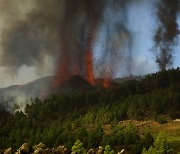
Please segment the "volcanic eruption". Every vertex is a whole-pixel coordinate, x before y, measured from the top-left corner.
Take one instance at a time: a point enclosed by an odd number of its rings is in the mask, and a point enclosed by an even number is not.
[[[102,85],[105,87],[109,87],[111,83],[111,80],[124,71],[127,76],[132,73],[134,51],[136,51],[135,36],[128,21],[129,20],[128,16],[134,6],[137,10],[140,3],[143,5],[148,1],[136,0],[53,0],[32,0],[31,2],[27,0],[20,2],[25,5],[32,3],[30,9],[14,8],[19,1],[6,0],[2,0],[0,11],[3,15],[3,19],[5,24],[2,34],[1,45],[2,50],[1,55],[0,66],[8,68],[8,71],[14,74],[23,66],[32,67],[36,67],[38,72],[45,70],[48,63],[51,63],[51,69],[55,76],[52,87],[57,87],[75,75],[77,75],[83,78],[92,85],[96,85],[96,78],[103,79]],[[157,63],[162,70],[172,65],[173,49],[177,37],[179,33],[177,21],[177,18],[179,10],[179,0],[154,0],[151,2],[147,2],[156,10],[157,19],[156,21],[158,25],[154,36],[154,49]],[[101,51],[97,54],[97,45],[101,46]],[[3,8],[8,8],[6,13]],[[52,61],[49,60],[51,57]]]
[[[101,72],[99,77],[104,79],[103,86],[107,88],[110,86],[110,81],[116,73],[116,71],[118,68],[118,60],[120,56],[124,49],[124,46],[117,43],[125,41],[127,46],[131,47],[131,43],[126,42],[132,42],[131,34],[125,25],[126,21],[125,17],[123,16],[124,12],[123,8],[130,2],[125,2],[123,1],[119,3],[121,12],[120,18],[122,18],[122,21],[117,19],[112,20],[112,15],[116,15],[118,13],[119,9],[114,7],[117,1],[99,0],[85,0],[81,0],[73,1],[69,0],[64,2],[64,15],[62,20],[62,24],[60,28],[60,45],[61,43],[60,51],[59,62],[57,66],[56,73],[56,78],[53,85],[58,85],[71,76],[78,75],[86,79],[91,85],[95,85],[95,72]],[[103,52],[102,57],[99,61],[99,66],[95,66],[96,61],[94,55],[94,47],[96,44],[96,38],[98,37],[100,29],[101,30],[105,25],[106,29],[106,36],[104,36],[105,47]],[[126,52],[130,52],[130,50]]]
[[[93,53],[94,39],[96,36],[96,32],[98,28],[101,23],[102,15],[104,4],[102,0],[97,0],[99,1],[94,0],[90,1],[86,0],[82,1],[83,0],[72,1],[74,0],[68,0],[70,1],[65,1],[64,16],[62,20],[62,24],[60,28],[60,44],[61,44],[59,64],[57,66],[55,84],[59,84],[68,79],[70,76],[77,75],[84,77],[89,83],[93,85],[95,84],[94,79],[94,68],[93,64],[94,60]]]

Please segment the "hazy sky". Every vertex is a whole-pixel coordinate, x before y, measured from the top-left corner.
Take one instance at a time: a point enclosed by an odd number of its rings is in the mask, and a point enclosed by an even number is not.
[[[154,60],[155,58],[152,51],[150,51],[153,46],[153,36],[156,26],[156,19],[154,16],[154,10],[150,4],[149,0],[144,0],[144,3],[139,4],[130,6],[127,13],[127,27],[133,34],[133,47],[132,51],[133,55],[132,62],[132,73],[137,75],[155,72],[159,70],[157,65]],[[13,74],[9,72],[8,68],[5,66],[0,66],[0,88],[16,84],[23,84],[38,78],[49,75],[53,75],[54,70],[53,65],[54,67],[54,62],[52,57],[45,57],[43,65],[41,70],[36,68],[40,66],[35,65],[30,67],[25,65],[21,66],[17,72]],[[32,1],[28,0],[14,0],[18,4],[15,6],[11,6],[9,2],[9,9],[7,9],[6,0],[0,0],[0,41],[3,37],[3,31],[5,30],[7,21],[5,20],[14,20],[13,16],[23,19],[24,14],[28,12],[29,10],[33,8]],[[176,67],[180,66],[180,37],[178,37],[177,43],[177,47],[175,47],[173,60],[174,59],[173,67]],[[97,59],[100,54],[101,56],[102,43],[101,39],[98,39],[95,48],[95,56]],[[122,76],[127,75],[123,70],[119,69],[118,76]],[[0,45],[0,61],[1,59],[1,54],[2,50]],[[178,19],[179,26],[180,24],[180,16]],[[103,30],[100,36],[103,37]]]

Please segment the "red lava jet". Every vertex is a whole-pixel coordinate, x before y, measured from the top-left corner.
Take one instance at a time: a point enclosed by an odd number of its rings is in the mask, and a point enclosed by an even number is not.
[[[113,77],[116,73],[116,69],[118,68],[117,60],[120,54],[123,47],[119,47],[114,41],[114,33],[119,36],[117,41],[121,41],[122,37],[125,33],[127,40],[127,42],[131,42],[130,34],[123,23],[118,20],[111,20],[108,9],[115,15],[117,14],[118,10],[114,12],[111,10],[114,10],[114,3],[110,2],[108,3],[103,0],[83,0],[79,0],[75,1],[71,0],[69,1],[65,1],[61,24],[60,24],[59,28],[59,48],[60,46],[58,63],[56,66],[55,79],[52,85],[55,88],[62,84],[65,81],[71,79],[75,75],[81,77],[94,87],[100,85],[108,89],[112,85],[111,81]],[[98,42],[97,38],[98,38],[100,32],[104,26],[108,27],[105,33],[103,41],[104,47],[101,60],[97,62],[94,56],[96,52],[95,48]],[[108,66],[110,64],[106,61],[110,61],[117,66],[112,65]],[[102,80],[98,84],[96,82],[98,78]],[[112,24],[106,24],[110,22]]]
[[[105,76],[103,83],[103,87],[108,88],[112,85],[110,85],[110,80],[111,80],[109,76]]]
[[[71,78],[76,75],[81,77],[85,79],[88,83],[94,86],[96,85],[95,81],[95,77],[94,73],[98,71],[94,66],[95,63],[94,58],[94,52],[95,38],[97,37],[98,31],[102,24],[103,16],[103,11],[105,7],[105,4],[103,0],[90,0],[92,1],[86,0],[79,0],[75,1],[71,0],[72,1],[66,1],[64,5],[64,12],[62,18],[62,24],[60,27],[60,44],[59,57],[58,62],[55,74],[56,77],[53,83],[53,87],[56,88],[65,81]]]
[[[90,33],[87,40],[87,41],[85,53],[82,58],[79,66],[76,59],[76,57],[74,57],[74,59],[73,63],[70,63],[70,60],[69,60],[72,55],[68,55],[69,52],[63,48],[63,52],[61,52],[61,56],[57,65],[57,68],[55,78],[52,85],[52,88],[55,89],[59,86],[65,81],[69,79],[73,78],[73,76],[79,76],[84,78],[89,84],[93,86],[100,85],[104,87],[105,88],[109,88],[111,85],[111,78],[112,78],[110,73],[107,73],[107,69],[105,69],[105,72],[102,81],[102,83],[96,83],[95,81],[95,77],[94,73],[95,69],[93,65],[94,64],[93,45],[93,39]],[[80,72],[80,65],[83,65],[85,70],[85,74]]]
[[[70,75],[68,69],[67,59],[66,56],[67,58],[66,54],[64,57],[66,57],[61,61],[59,62],[58,67],[56,73],[55,79],[53,83],[53,87],[55,87],[59,85],[64,81],[69,78]]]
[[[93,66],[93,58],[92,51],[90,50],[88,50],[86,54],[85,60],[86,62],[86,79],[91,85],[95,85],[94,77]]]
[[[106,72],[103,77],[102,82],[103,83],[97,83],[95,82],[94,69],[93,65],[94,63],[94,59],[92,45],[91,41],[90,40],[89,43],[87,45],[87,50],[85,55],[84,53],[84,57],[82,60],[81,65],[84,65],[85,67],[85,75],[80,74],[80,69],[76,63],[70,68],[69,70],[70,66],[68,66],[69,62],[69,58],[67,53],[66,55],[64,51],[63,54],[62,58],[60,58],[59,62],[57,66],[58,66],[56,73],[56,76],[53,82],[53,88],[55,88],[57,87],[65,81],[76,75],[85,78],[88,83],[93,86],[96,86],[96,84],[103,86],[105,88],[109,88],[111,85],[111,74]]]
[[[93,86],[96,86],[96,84],[103,86],[104,88],[108,88],[111,87],[111,75],[109,73],[105,73],[104,77],[103,75],[102,83],[96,83],[95,80],[93,64],[94,61],[93,54],[92,50],[88,50],[85,55],[85,72],[86,72],[84,77],[89,84]],[[65,80],[69,79],[74,76],[81,76],[81,73],[80,75],[77,67],[76,67],[71,71],[73,72],[68,72],[67,69],[67,63],[66,63],[63,61],[59,63],[59,68],[57,69],[57,73],[55,79],[53,83],[53,87],[55,88],[65,81]]]

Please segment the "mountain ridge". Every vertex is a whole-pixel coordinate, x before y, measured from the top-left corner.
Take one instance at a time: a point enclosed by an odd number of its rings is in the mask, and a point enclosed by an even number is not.
[[[11,111],[13,107],[14,109],[14,104],[16,104],[19,106],[23,106],[23,109],[26,104],[30,102],[31,98],[33,99],[37,97],[43,100],[52,94],[61,94],[66,93],[64,94],[75,92],[84,91],[88,91],[98,89],[103,87],[103,79],[95,79],[96,83],[95,87],[89,83],[83,78],[79,76],[75,75],[58,85],[52,86],[53,82],[56,77],[54,76],[48,76],[37,79],[27,83],[23,85],[12,85],[8,87],[4,88],[0,88],[0,104],[2,104],[8,107],[8,109],[10,105],[10,109]],[[113,87],[118,85],[119,83],[133,79],[133,77],[132,77],[128,79],[121,78],[115,79],[111,81]],[[137,78],[136,76],[135,81]]]

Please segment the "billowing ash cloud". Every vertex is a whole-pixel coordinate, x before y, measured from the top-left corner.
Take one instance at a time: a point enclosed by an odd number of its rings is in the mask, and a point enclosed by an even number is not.
[[[179,4],[179,0],[160,0],[158,3],[158,8],[157,15],[160,23],[159,24],[158,28],[154,37],[155,45],[155,49],[157,53],[157,57],[156,61],[159,65],[160,69],[163,70],[167,68],[168,66],[172,65],[173,51],[173,46],[174,48],[176,38],[179,33],[177,21],[177,17]]]
[[[46,56],[53,56],[58,53],[59,49],[58,50],[59,38],[59,29],[60,25],[61,11],[58,10],[61,5],[62,1],[55,1],[55,3],[48,1],[50,0],[41,1],[43,0],[34,1],[34,7],[31,8],[31,11],[24,13],[17,8],[13,8],[13,6],[20,5],[21,1],[17,2],[18,1],[11,1],[7,0],[4,5],[4,10],[10,12],[6,10],[14,9],[14,16],[11,16],[12,12],[9,16],[5,17],[5,23],[3,31],[1,35],[2,36],[1,40],[1,44],[2,51],[1,55],[0,66],[7,66],[11,71],[16,72],[18,68],[23,65],[32,66],[41,64]],[[11,18],[12,17],[12,21]]]
[[[142,3],[142,0],[30,0],[2,0],[0,7],[0,12],[3,16],[4,27],[0,44],[1,48],[0,59],[0,66],[8,67],[13,73],[23,66],[35,66],[42,69],[41,65],[46,62],[47,64],[47,57],[53,58],[55,74],[57,77],[54,82],[54,85],[57,85],[71,76],[77,74],[82,76],[88,80],[91,84],[95,84],[94,77],[94,73],[98,74],[100,77],[105,78],[105,82],[108,82],[123,66],[130,74],[131,70],[133,35],[127,24],[127,11],[130,6],[138,3]],[[157,13],[160,23],[154,39],[156,43],[155,47],[158,52],[157,56],[157,61],[161,69],[164,69],[171,64],[174,41],[178,33],[176,20],[178,8],[178,0],[160,0],[158,6],[158,13]],[[103,50],[101,54],[101,58],[97,60],[94,59],[94,49],[98,42],[101,42]],[[101,34],[103,33],[101,41],[97,41]]]

